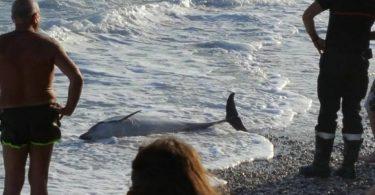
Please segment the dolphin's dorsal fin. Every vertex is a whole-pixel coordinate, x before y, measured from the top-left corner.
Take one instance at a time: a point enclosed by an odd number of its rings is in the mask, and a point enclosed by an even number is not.
[[[244,126],[239,116],[235,105],[234,98],[235,93],[231,93],[229,97],[228,98],[226,108],[226,121],[230,123],[230,125],[236,129],[236,130],[247,131],[247,130]]]
[[[118,121],[122,121],[125,120],[138,113],[142,111],[140,110],[137,111],[132,113],[118,120]]]

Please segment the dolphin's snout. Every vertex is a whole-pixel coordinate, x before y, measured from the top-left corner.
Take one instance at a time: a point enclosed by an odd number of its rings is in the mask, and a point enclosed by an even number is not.
[[[83,140],[91,140],[91,137],[87,134],[89,133],[86,133],[82,134],[79,138]]]

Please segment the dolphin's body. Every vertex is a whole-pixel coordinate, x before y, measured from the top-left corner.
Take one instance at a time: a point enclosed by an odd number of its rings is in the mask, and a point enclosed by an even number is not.
[[[236,130],[247,131],[243,124],[241,120],[238,116],[234,101],[234,93],[231,93],[227,101],[226,110],[226,118],[223,120],[213,122],[201,123],[193,123],[159,119],[161,118],[149,117],[135,115],[141,111],[135,112],[125,117],[119,119],[113,120],[108,120],[100,122],[96,124],[92,127],[85,133],[80,136],[80,139],[91,141],[95,141],[95,140],[113,137],[136,136],[143,136],[151,134],[158,134],[171,132],[194,131],[205,129],[214,125],[226,122],[230,123]]]

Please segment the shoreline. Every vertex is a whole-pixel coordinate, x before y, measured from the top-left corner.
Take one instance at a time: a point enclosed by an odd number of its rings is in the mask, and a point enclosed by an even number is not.
[[[366,164],[360,161],[356,164],[357,175],[357,179],[353,180],[345,180],[336,176],[332,176],[326,179],[316,178],[305,178],[298,174],[299,167],[312,163],[314,148],[314,139],[313,135],[304,141],[295,139],[282,135],[276,136],[268,134],[262,134],[274,144],[275,152],[274,158],[269,161],[265,160],[241,163],[240,165],[224,170],[216,170],[210,171],[216,176],[228,182],[224,193],[239,195],[258,194],[352,194],[354,195],[365,194],[369,188],[375,184],[375,166]],[[334,170],[339,167],[342,161],[342,156],[343,142],[337,136],[335,142],[331,160],[331,166]],[[360,155],[368,154],[375,150],[375,142],[370,129],[366,128],[364,134],[364,142],[361,150]]]

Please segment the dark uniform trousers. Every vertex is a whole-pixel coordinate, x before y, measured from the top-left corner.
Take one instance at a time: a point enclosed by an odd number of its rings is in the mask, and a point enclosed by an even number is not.
[[[337,114],[342,104],[343,122],[343,127],[342,132],[344,136],[355,140],[359,139],[363,132],[363,127],[361,121],[361,117],[359,113],[361,109],[360,102],[366,95],[368,84],[368,71],[369,63],[367,55],[362,52],[352,52],[328,51],[322,55],[320,61],[320,71],[318,79],[318,96],[320,103],[320,110],[318,119],[318,123],[315,128],[317,135],[328,140],[334,138],[336,127],[337,129]]]

